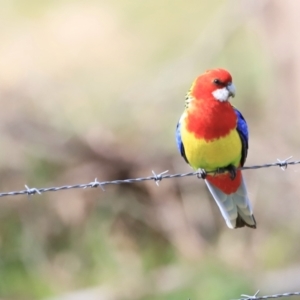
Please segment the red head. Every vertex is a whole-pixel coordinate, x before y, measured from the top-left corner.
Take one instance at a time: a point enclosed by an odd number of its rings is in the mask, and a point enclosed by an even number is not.
[[[196,99],[209,99],[216,100],[222,102],[228,101],[229,97],[235,95],[235,88],[232,82],[232,78],[229,72],[223,69],[214,69],[207,71],[203,74],[196,78],[191,88],[190,95]]]

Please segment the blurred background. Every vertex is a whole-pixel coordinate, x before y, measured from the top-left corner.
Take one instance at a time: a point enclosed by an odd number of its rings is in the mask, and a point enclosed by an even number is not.
[[[191,171],[177,152],[174,137],[175,126],[183,110],[185,94],[195,77],[209,68],[222,67],[231,71],[238,93],[233,102],[247,119],[250,130],[250,148],[246,165],[269,163],[292,156],[299,160],[300,98],[300,2],[292,0],[237,0],[186,1],[130,0],[72,1],[2,0],[0,14],[0,129],[1,133],[0,192],[24,189],[25,184],[31,187],[47,187],[90,182],[97,178],[101,181],[148,176],[168,170],[171,174]],[[299,166],[291,166],[284,172],[278,168],[244,171],[258,226],[256,230],[247,229],[229,230],[203,181],[193,177],[161,181],[159,188],[152,182],[106,187],[104,193],[100,188],[51,192],[42,195],[7,197],[0,200],[0,299],[95,300],[222,299],[239,298],[240,294],[254,294],[259,288],[262,295],[300,290],[300,275]]]

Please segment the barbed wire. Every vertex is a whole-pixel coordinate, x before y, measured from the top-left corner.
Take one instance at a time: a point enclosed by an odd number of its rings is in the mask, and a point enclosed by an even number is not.
[[[160,185],[158,183],[164,179],[169,179],[186,177],[191,176],[196,176],[199,178],[205,179],[207,174],[219,174],[228,171],[228,168],[221,168],[211,171],[200,170],[192,172],[187,173],[167,174],[170,171],[165,171],[161,173],[157,174],[152,170],[152,176],[137,178],[121,180],[104,181],[100,182],[96,179],[92,182],[83,184],[67,185],[55,187],[43,188],[31,188],[26,185],[24,190],[5,192],[0,193],[0,197],[13,196],[22,195],[26,195],[30,196],[36,194],[40,194],[48,192],[55,192],[64,190],[77,189],[96,188],[100,187],[104,192],[104,186],[106,185],[125,184],[129,184],[151,180],[155,181],[156,185]],[[296,161],[289,161],[292,157],[292,156],[284,160],[277,159],[277,162],[273,163],[266,164],[260,165],[246,166],[235,169],[238,170],[253,170],[257,169],[273,167],[278,166],[284,171],[289,165],[293,165],[300,164],[300,160]]]
[[[259,291],[257,291],[253,296],[242,294],[241,297],[243,298],[235,299],[236,300],[254,300],[271,299],[284,297],[299,296],[300,296],[300,292],[289,292],[280,294],[276,294],[263,296],[258,296]]]

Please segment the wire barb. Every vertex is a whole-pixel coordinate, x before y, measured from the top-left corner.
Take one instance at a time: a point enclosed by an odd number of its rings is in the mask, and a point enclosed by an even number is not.
[[[96,177],[94,181],[89,183],[89,185],[90,186],[88,187],[94,188],[100,187],[102,190],[102,191],[106,191],[105,190],[101,183],[99,182],[98,181]],[[87,186],[85,187],[83,188],[86,188],[87,187],[89,186]]]
[[[37,193],[41,195],[41,193],[38,189],[34,188],[29,188],[26,184],[25,186],[27,195],[29,196],[33,195]]]
[[[203,169],[198,169],[197,174],[197,178],[205,180],[203,179],[206,179],[207,175],[207,172]],[[218,171],[219,170],[215,171],[218,172]]]
[[[258,296],[259,290],[252,296],[247,295],[243,294],[240,296],[244,298],[236,299],[237,300],[259,300],[272,299],[284,297],[300,296],[300,292],[290,292],[279,294],[268,295],[262,296]]]
[[[250,300],[257,299],[257,296],[260,290],[259,290],[252,296],[244,294],[240,295],[243,297],[245,297],[241,299]]]
[[[154,180],[157,186],[159,186],[159,182],[165,179],[170,179],[186,177],[191,176],[197,176],[197,177],[205,180],[206,174],[214,174],[216,175],[221,173],[228,172],[228,168],[221,168],[211,171],[206,171],[202,169],[192,172],[186,173],[170,174],[166,174],[169,172],[168,170],[157,174],[153,171],[152,172],[153,176],[121,180],[106,181],[100,182],[95,178],[94,182],[90,182],[85,184],[67,185],[55,187],[43,188],[30,188],[25,184],[25,190],[6,192],[0,193],[0,197],[13,196],[22,195],[26,195],[30,196],[36,194],[40,194],[48,192],[55,192],[65,190],[74,189],[78,189],[95,188],[100,187],[104,191],[104,185],[121,184],[129,184],[141,182],[150,180]],[[277,158],[277,162],[273,163],[266,164],[260,165],[246,166],[237,168],[236,170],[252,170],[272,167],[279,166],[282,170],[286,169],[288,165],[293,165],[300,164],[300,160],[296,161],[288,161],[292,158],[290,157],[282,161]]]
[[[277,159],[278,163],[278,165],[281,169],[281,170],[285,171],[286,170],[288,166],[288,161],[293,157],[291,156],[286,159],[284,160]]]
[[[159,182],[163,179],[163,176],[161,176],[169,172],[169,170],[167,170],[163,172],[159,173],[161,174],[156,174],[152,169],[153,177],[153,179],[155,182],[157,186],[159,186]]]

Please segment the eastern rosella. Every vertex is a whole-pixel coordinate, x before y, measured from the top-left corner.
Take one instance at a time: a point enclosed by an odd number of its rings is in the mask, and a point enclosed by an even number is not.
[[[229,171],[214,174],[208,173],[205,174],[205,181],[208,188],[216,202],[229,228],[237,228],[247,226],[252,228],[256,228],[256,223],[241,171],[235,169],[244,165],[246,159],[248,148],[248,129],[247,124],[241,113],[229,103],[229,98],[235,96],[235,88],[232,82],[232,78],[229,72],[223,69],[213,69],[208,71],[196,78],[187,94],[185,102],[185,110],[177,125],[176,134],[176,140],[178,149],[185,160],[194,169],[201,169],[207,171],[212,171],[224,168]]]

